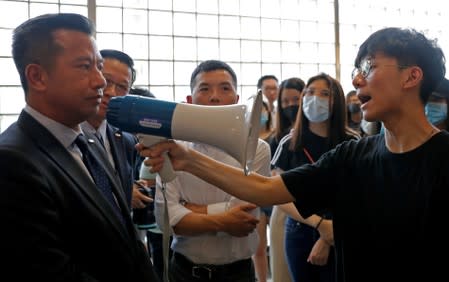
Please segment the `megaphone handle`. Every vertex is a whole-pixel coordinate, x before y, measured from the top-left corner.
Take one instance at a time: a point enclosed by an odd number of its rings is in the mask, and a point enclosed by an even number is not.
[[[176,175],[167,152],[164,152],[163,155],[164,159],[164,163],[162,169],[157,173],[160,175],[162,182],[166,183],[171,181],[175,179]],[[137,134],[137,138],[138,138],[140,143],[141,143],[147,147],[149,147],[161,141],[166,140],[166,138],[157,136],[141,134]]]

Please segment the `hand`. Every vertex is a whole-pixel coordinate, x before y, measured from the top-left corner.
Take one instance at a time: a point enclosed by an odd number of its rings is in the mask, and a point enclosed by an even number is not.
[[[333,224],[332,220],[326,219],[324,219],[320,225],[318,229],[319,235],[320,233],[320,238],[321,238],[325,241],[330,245],[332,246],[334,245],[333,228]]]
[[[145,147],[144,145],[140,143],[136,145],[136,148],[139,152],[141,156],[147,158],[144,162],[145,165],[151,167],[150,171],[154,173],[159,172],[163,166],[164,158],[162,154],[167,151],[171,161],[174,170],[182,170],[183,167],[188,164],[189,153],[189,149],[177,143],[173,140],[164,140],[149,147]]]
[[[135,183],[133,186],[133,187],[131,203],[132,208],[137,209],[141,209],[146,207],[148,203],[154,202],[152,198],[145,195],[141,192],[140,192],[138,187]]]
[[[314,265],[318,265],[322,266],[327,264],[328,259],[331,247],[330,244],[321,238],[319,238],[315,243],[308,257],[307,262],[308,262]]]
[[[229,234],[233,236],[240,237],[244,237],[249,235],[256,227],[259,221],[255,216],[250,213],[253,210],[258,207],[253,204],[241,204],[243,205],[238,205],[231,208],[226,212],[223,217],[224,231]]]

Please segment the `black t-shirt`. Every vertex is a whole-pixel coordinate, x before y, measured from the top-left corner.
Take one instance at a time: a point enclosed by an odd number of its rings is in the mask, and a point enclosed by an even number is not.
[[[337,271],[338,281],[352,282],[369,281],[436,281],[437,277],[446,277],[446,259],[436,259],[448,254],[449,248],[442,229],[448,219],[449,191],[449,133],[444,131],[432,137],[428,142],[409,152],[400,154],[390,153],[386,147],[383,135],[377,135],[343,143],[324,155],[313,165],[308,164],[286,172],[281,175],[285,184],[290,192],[296,199],[295,204],[301,214],[306,217],[325,209],[330,209],[333,215],[334,236],[337,253]]]

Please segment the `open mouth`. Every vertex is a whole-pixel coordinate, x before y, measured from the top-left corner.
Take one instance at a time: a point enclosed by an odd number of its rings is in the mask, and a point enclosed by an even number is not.
[[[358,95],[359,100],[361,101],[362,105],[366,103],[370,100],[371,100],[371,97],[370,96],[362,95]]]

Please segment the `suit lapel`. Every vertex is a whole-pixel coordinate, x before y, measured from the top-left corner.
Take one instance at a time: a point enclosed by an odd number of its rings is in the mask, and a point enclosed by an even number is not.
[[[128,233],[113,209],[98,189],[91,179],[61,143],[44,127],[27,113],[23,111],[19,117],[17,122],[19,126],[35,145],[65,173],[79,189],[90,201],[92,205],[97,207],[100,212],[104,215],[105,219],[111,223],[120,233],[127,237]],[[121,206],[127,206],[123,204],[123,195],[119,193],[117,199]],[[109,177],[114,178],[110,171],[107,170]],[[93,150],[96,156],[98,159],[98,151]],[[115,190],[121,190],[116,188],[115,182],[113,185]],[[101,160],[102,164],[105,161]],[[124,212],[127,213],[127,208]],[[126,219],[127,223],[130,220]]]

